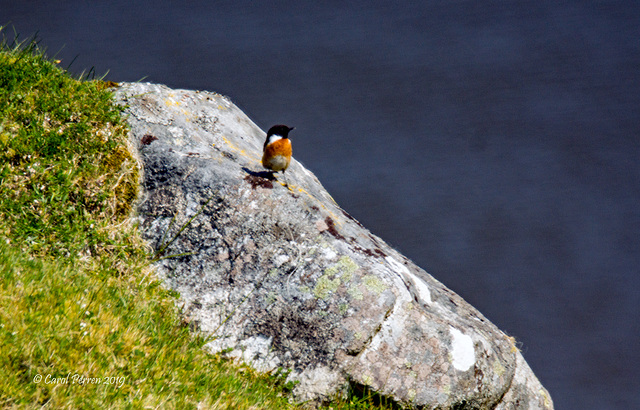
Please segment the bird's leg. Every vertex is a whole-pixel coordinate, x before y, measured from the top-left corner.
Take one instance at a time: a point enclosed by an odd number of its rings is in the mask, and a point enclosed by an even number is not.
[[[288,188],[287,189],[291,190],[291,187],[290,187],[286,178],[285,171],[287,170],[283,170],[282,172],[284,181],[284,186]]]

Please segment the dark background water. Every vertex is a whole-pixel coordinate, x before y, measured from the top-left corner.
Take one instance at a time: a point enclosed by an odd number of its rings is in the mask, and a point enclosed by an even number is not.
[[[640,3],[625,1],[425,1],[412,4],[381,2],[305,4],[301,2],[121,1],[102,2],[76,1],[0,1],[0,24],[11,23],[24,39],[38,30],[42,45],[58,58],[75,73],[93,68],[115,82],[144,79],[178,88],[205,89],[229,95],[263,130],[275,123],[293,124],[294,156],[314,172],[341,206],[483,312],[494,323],[521,342],[523,354],[560,409],[640,409],[640,210]],[[4,33],[13,37],[11,25]]]

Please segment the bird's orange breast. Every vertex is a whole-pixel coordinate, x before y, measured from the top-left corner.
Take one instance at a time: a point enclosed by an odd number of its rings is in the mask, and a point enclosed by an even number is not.
[[[290,163],[292,152],[292,148],[290,140],[287,138],[281,138],[265,147],[262,161],[263,167],[276,171],[286,170]]]

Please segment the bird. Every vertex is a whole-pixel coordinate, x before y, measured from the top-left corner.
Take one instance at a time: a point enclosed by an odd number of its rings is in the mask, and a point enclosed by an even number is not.
[[[288,136],[289,132],[295,128],[280,124],[272,126],[268,131],[266,139],[264,144],[262,162],[263,167],[274,172],[282,171],[283,176],[290,163],[292,154],[292,146]],[[288,185],[286,180],[284,185]]]

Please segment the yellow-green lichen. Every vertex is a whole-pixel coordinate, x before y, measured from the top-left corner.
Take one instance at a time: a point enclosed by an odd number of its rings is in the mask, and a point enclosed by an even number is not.
[[[358,286],[351,286],[348,290],[348,294],[350,295],[352,299],[357,300],[359,301],[364,299],[364,296],[362,292]]]
[[[548,394],[544,389],[540,389],[539,392],[539,394],[543,396],[543,400],[545,408],[550,408],[551,406],[551,400]]]
[[[367,275],[363,277],[363,282],[368,290],[379,295],[387,289],[387,287],[377,276],[373,275]]]
[[[501,376],[504,374],[505,370],[504,366],[497,360],[496,359],[493,363],[493,369],[495,373],[499,376]]]
[[[332,275],[325,274],[319,278],[313,290],[314,296],[319,299],[326,299],[329,295],[331,293],[336,291],[340,284],[340,279],[336,278],[332,279],[331,277]]]
[[[276,302],[277,300],[278,294],[275,292],[269,292],[267,295],[266,299],[266,303],[270,305]]]
[[[340,258],[337,263],[333,265],[325,270],[325,274],[331,275],[335,275],[339,273],[342,273],[344,277],[350,280],[353,273],[358,269],[358,265],[349,257],[345,255]]]
[[[341,315],[342,315],[346,314],[349,308],[349,305],[345,303],[339,305],[339,311]]]
[[[326,299],[330,293],[335,292],[341,284],[347,283],[352,280],[354,271],[358,269],[358,265],[353,260],[347,256],[342,256],[335,264],[325,269],[324,273],[318,280],[314,288],[313,293],[316,298],[322,299]]]
[[[341,282],[345,284],[351,281],[353,277],[353,274],[349,272],[344,272],[340,277]]]

